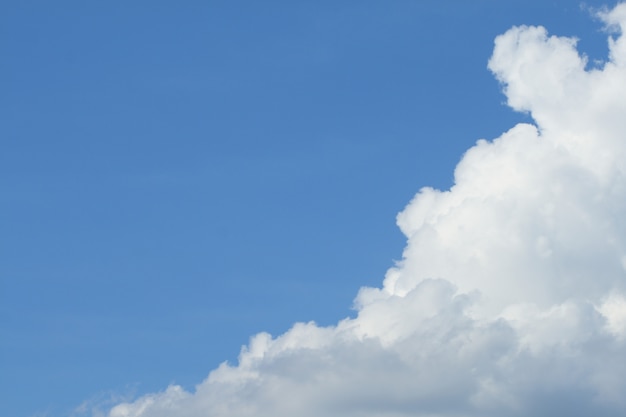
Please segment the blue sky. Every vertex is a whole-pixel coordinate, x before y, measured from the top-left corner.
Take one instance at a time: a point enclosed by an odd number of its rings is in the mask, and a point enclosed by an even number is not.
[[[191,388],[224,360],[235,361],[240,349],[255,332],[284,333],[294,322],[312,320],[326,326],[354,313],[350,307],[360,286],[379,286],[387,269],[400,257],[406,240],[395,225],[395,216],[422,186],[450,188],[456,163],[479,138],[493,139],[527,116],[506,108],[500,86],[486,67],[495,37],[516,24],[541,24],[554,34],[580,37],[579,48],[593,59],[606,56],[606,37],[597,21],[577,1],[421,1],[281,2],[72,2],[14,1],[0,5],[2,67],[0,181],[1,187],[0,341],[2,416],[66,416],[83,401],[107,395],[154,392],[174,383]],[[607,2],[589,1],[584,4],[597,7]]]

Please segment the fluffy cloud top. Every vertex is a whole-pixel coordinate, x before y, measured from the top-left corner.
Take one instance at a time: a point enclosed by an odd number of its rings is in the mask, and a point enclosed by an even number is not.
[[[489,67],[503,86],[511,108],[530,113],[536,124],[519,124],[493,141],[481,140],[465,154],[455,171],[455,185],[447,192],[424,187],[398,217],[398,223],[408,240],[401,263],[388,271],[381,288],[363,288],[356,298],[357,317],[324,328],[312,323],[298,323],[284,334],[274,338],[265,333],[254,336],[240,354],[238,365],[222,364],[190,393],[177,386],[111,408],[108,417],[347,417],[592,416],[624,416],[626,410],[626,39],[621,35],[626,27],[626,3],[600,14],[607,26],[617,29],[609,40],[610,56],[601,68],[588,69],[586,58],[577,52],[575,39],[551,36],[541,27],[515,27],[497,38]]]

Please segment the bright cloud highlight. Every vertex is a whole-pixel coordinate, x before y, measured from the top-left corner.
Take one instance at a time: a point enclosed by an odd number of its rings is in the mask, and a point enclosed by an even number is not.
[[[518,111],[529,112],[536,124],[518,124],[493,141],[481,140],[465,154],[455,170],[455,185],[448,191],[423,188],[398,217],[398,224],[408,240],[401,263],[388,271],[381,288],[362,288],[356,298],[357,316],[324,328],[312,323],[297,323],[283,335],[258,334],[243,348],[237,365],[223,363],[190,393],[177,386],[113,407],[108,417],[334,417],[593,416],[626,416],[626,47],[626,3],[599,14],[607,26],[615,30],[609,40],[610,55],[602,67],[589,69],[586,58],[578,53],[575,39],[552,36],[542,27],[515,27],[498,37],[488,67],[502,84],[510,107]]]

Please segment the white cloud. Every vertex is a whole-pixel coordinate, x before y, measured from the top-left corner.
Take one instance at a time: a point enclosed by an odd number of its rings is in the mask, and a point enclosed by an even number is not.
[[[626,3],[599,14],[606,24],[621,29],[610,38],[610,59],[600,68],[588,69],[574,39],[551,36],[542,27],[515,27],[497,38],[489,67],[503,85],[510,107],[530,113],[537,125],[519,124],[492,142],[481,140],[465,154],[455,171],[455,185],[447,192],[424,187],[398,217],[398,224],[409,239],[401,262],[387,273],[382,288],[363,288],[355,300],[358,315],[328,328],[301,322],[276,339],[265,333],[254,336],[240,354],[238,365],[222,364],[190,393],[177,386],[113,407],[108,417],[265,417],[383,417],[555,416],[626,416],[626,154],[626,40],[621,34],[626,25]]]

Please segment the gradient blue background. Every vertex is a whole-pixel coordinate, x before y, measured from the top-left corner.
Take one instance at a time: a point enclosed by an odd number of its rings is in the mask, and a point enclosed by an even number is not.
[[[351,303],[360,286],[378,286],[394,259],[400,259],[405,240],[395,225],[395,216],[422,186],[450,187],[458,158],[479,138],[491,139],[528,117],[508,110],[497,83],[485,67],[496,36],[516,24],[542,24],[553,34],[580,37],[580,49],[594,59],[606,56],[606,35],[580,2],[535,0],[295,1],[107,1],[4,1],[0,7],[0,115],[0,330],[0,415],[9,417],[66,416],[85,400],[160,390],[174,382],[191,389],[223,360],[235,361],[241,345],[259,330],[278,335],[296,321],[314,320],[324,326],[352,314]],[[584,4],[596,7],[607,2],[589,1]]]

